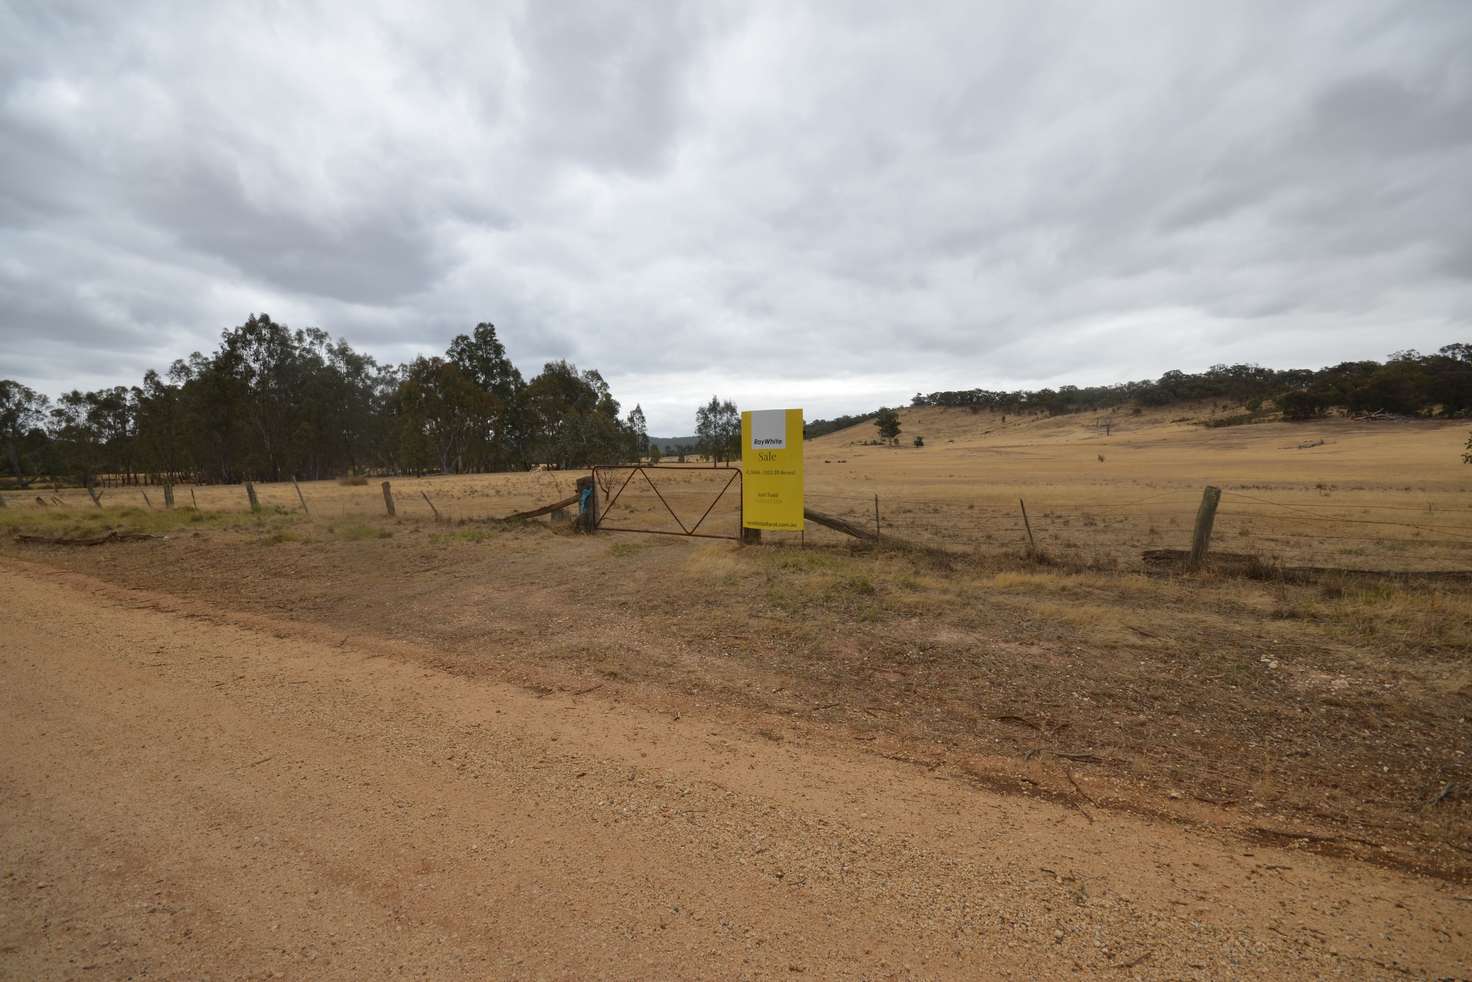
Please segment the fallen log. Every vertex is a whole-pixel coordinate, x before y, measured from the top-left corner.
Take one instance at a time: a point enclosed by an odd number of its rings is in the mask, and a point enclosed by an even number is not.
[[[878,534],[839,518],[816,511],[810,508],[804,507],[804,514],[805,519],[834,530],[866,541],[875,541],[879,538]]]
[[[113,530],[99,536],[89,537],[71,537],[49,536],[17,532],[14,538],[18,543],[33,544],[80,546],[96,546],[111,542],[131,541],[159,539],[164,537],[145,533]]]
[[[527,511],[517,513],[507,516],[500,520],[505,521],[523,520],[538,517],[577,504],[579,498],[577,494],[560,501]]]

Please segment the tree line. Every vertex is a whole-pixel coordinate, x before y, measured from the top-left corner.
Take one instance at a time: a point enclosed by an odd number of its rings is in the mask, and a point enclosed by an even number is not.
[[[1386,361],[1351,361],[1316,370],[1304,369],[1275,370],[1252,364],[1216,365],[1201,373],[1169,371],[1157,379],[1084,387],[1070,385],[1036,390],[996,391],[977,389],[916,393],[911,405],[976,407],[1008,412],[1041,412],[1052,415],[1117,408],[1126,405],[1153,407],[1200,400],[1223,400],[1257,411],[1270,400],[1287,419],[1310,419],[1340,408],[1353,413],[1386,412],[1405,415],[1465,416],[1472,413],[1472,344],[1458,343],[1445,346],[1429,356],[1410,349],[1391,354]]]
[[[54,400],[12,380],[0,380],[0,434],[9,468],[23,485],[34,474],[92,483],[102,476],[125,483],[262,481],[325,478],[351,473],[458,473],[526,468],[534,464],[568,467],[621,462],[640,457],[650,450],[644,415],[639,405],[624,417],[603,376],[561,360],[549,362],[528,382],[512,363],[490,322],[454,338],[443,356],[419,357],[406,364],[384,365],[317,328],[292,330],[262,313],[223,333],[217,350],[177,360],[164,372],[148,371],[139,385],[66,392]]]
[[[139,385],[67,392],[54,400],[12,380],[0,380],[0,435],[8,468],[21,484],[39,474],[91,484],[101,477],[126,483],[317,479],[351,473],[465,473],[528,468],[535,463],[561,468],[660,458],[638,405],[624,417],[603,376],[561,360],[549,362],[528,382],[511,362],[491,323],[454,338],[442,356],[419,357],[403,365],[383,365],[318,328],[292,330],[262,313],[223,333],[216,351],[177,360],[164,372],[148,371]],[[1321,369],[1274,370],[1251,364],[1217,365],[1201,373],[1167,372],[1158,379],[1097,386],[1005,391],[977,389],[916,393],[911,404],[1054,414],[1216,399],[1239,404],[1256,414],[1269,400],[1287,419],[1309,419],[1334,410],[1453,416],[1472,415],[1472,344],[1458,343],[1428,355],[1406,350],[1377,361],[1345,362]],[[734,403],[714,397],[697,409],[695,445],[678,447],[679,459],[697,452],[715,465],[739,455],[740,414]],[[887,430],[892,410],[808,422],[808,438],[874,419]]]

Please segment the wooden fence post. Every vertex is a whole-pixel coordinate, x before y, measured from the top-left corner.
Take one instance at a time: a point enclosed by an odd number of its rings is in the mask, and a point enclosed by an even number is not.
[[[199,511],[199,507],[197,503],[197,499],[193,485],[190,487],[191,499],[193,507],[196,512]]]
[[[875,529],[876,541],[881,535],[881,523],[879,497],[876,492],[874,499]]]
[[[1037,554],[1037,548],[1023,499],[1019,498],[1019,502],[1027,536],[1029,555],[1035,557]]]
[[[310,513],[302,491],[294,475],[292,478],[292,482],[298,496],[304,514],[310,515]]]
[[[95,485],[91,484],[87,484],[86,489],[92,501],[97,508],[101,510],[100,500],[101,496],[96,490]]]
[[[172,510],[175,506],[173,483],[165,483],[163,486],[163,496],[166,509]]]
[[[585,533],[591,533],[596,531],[599,502],[597,481],[592,475],[578,478],[575,485],[577,492],[579,510],[578,519],[578,527]]]
[[[390,481],[382,481],[382,489],[387,515],[393,518],[396,514],[394,499],[391,490]]]
[[[439,512],[425,491],[421,491],[422,496],[431,510],[434,516],[434,520],[438,522],[441,520]]]
[[[247,480],[244,485],[246,490],[251,512],[255,513],[260,511],[260,506],[256,491],[252,482]]]
[[[1192,545],[1189,560],[1189,567],[1196,570],[1203,564],[1209,549],[1215,516],[1222,490],[1213,486],[1206,486],[1196,519]]]
[[[149,497],[144,489],[140,487],[140,493],[144,500],[149,510],[154,510]]]

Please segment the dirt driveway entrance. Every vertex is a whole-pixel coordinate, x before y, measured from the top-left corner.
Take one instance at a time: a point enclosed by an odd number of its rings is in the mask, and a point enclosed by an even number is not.
[[[1472,902],[1451,884],[1301,851],[1257,846],[1122,814],[1098,815],[938,780],[902,761],[738,733],[703,715],[698,700],[671,714],[601,700],[599,692],[548,694],[428,669],[423,662],[300,633],[292,623],[251,618],[8,559],[0,561],[4,638],[0,645],[0,975],[7,978],[667,977],[1035,977],[1079,970],[1119,977],[1457,975],[1472,963]]]

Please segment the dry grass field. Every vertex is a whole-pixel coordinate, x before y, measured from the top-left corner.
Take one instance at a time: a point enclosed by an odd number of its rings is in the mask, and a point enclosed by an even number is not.
[[[1143,549],[1186,545],[1202,487],[1210,482],[1227,490],[1217,517],[1216,548],[1260,553],[1264,558],[1369,568],[1472,568],[1472,468],[1460,462],[1467,424],[1454,422],[1369,422],[1329,419],[1307,424],[1269,423],[1207,430],[1199,423],[1229,410],[1186,413],[1177,407],[1136,416],[1114,416],[1109,437],[1088,417],[1039,418],[932,408],[903,411],[901,447],[870,446],[874,428],[864,425],[809,441],[806,495],[811,506],[873,529],[877,497],[880,528],[889,535],[928,544],[1019,549],[1025,542],[1018,499],[1025,499],[1040,549],[1058,559],[1126,563]],[[430,519],[433,507],[450,522],[494,518],[570,496],[576,472],[392,478],[398,516]],[[671,530],[680,528],[647,482],[612,470],[602,481],[608,523]],[[731,480],[730,470],[691,464],[684,472],[663,468],[655,475],[658,491],[689,528]],[[301,485],[312,518],[329,520],[379,516],[385,511],[378,478],[358,484],[322,480]],[[84,491],[75,488],[33,493],[6,492],[10,510],[44,510],[51,519],[94,508]],[[177,503],[209,513],[246,513],[249,505],[242,486],[177,487]],[[103,511],[162,508],[161,487],[116,487],[103,491]],[[730,535],[736,526],[737,485],[731,484],[701,525],[701,530]],[[258,496],[267,513],[293,513],[302,507],[291,483],[259,483]],[[813,525],[808,532],[826,542],[829,533]],[[926,438],[923,449],[909,445],[914,434]]]
[[[1342,418],[1208,428],[1202,422],[1239,413],[1240,407],[1202,405],[1109,416],[1023,416],[930,407],[903,410],[900,447],[871,446],[875,428],[866,424],[813,439],[807,446],[806,496],[809,506],[869,528],[880,531],[906,541],[964,551],[1017,552],[1026,542],[1019,501],[1025,501],[1038,548],[1053,559],[1102,568],[1138,569],[1144,549],[1187,548],[1203,485],[1224,488],[1214,539],[1216,550],[1256,555],[1268,563],[1393,570],[1472,569],[1472,468],[1460,462],[1467,423],[1434,421],[1356,422]],[[701,532],[731,536],[738,525],[738,492],[728,470],[691,464],[687,472],[661,468],[650,482],[611,470],[602,481],[607,524],[670,531],[698,526]],[[431,519],[431,504],[450,522],[498,518],[570,496],[578,473],[547,473],[392,478],[399,517]],[[314,519],[349,520],[384,514],[379,478],[358,486],[325,480],[301,485]],[[249,511],[240,486],[178,487],[178,503],[212,513]],[[104,509],[161,507],[162,488],[112,488],[103,493]],[[262,507],[279,514],[300,511],[292,484],[257,484]],[[812,524],[804,535],[769,535],[774,541],[832,543],[843,537]],[[82,490],[54,491],[63,511],[93,507]],[[11,492],[7,500],[18,511],[36,507],[31,497]],[[1098,425],[1109,418],[1109,435]]]
[[[1093,416],[1046,418],[935,408],[903,411],[901,447],[864,446],[875,435],[872,425],[853,428],[813,440],[808,456],[812,505],[872,522],[873,496],[879,495],[882,527],[924,542],[1018,548],[1024,535],[1018,501],[1024,498],[1040,549],[1056,557],[1102,565],[1136,566],[1142,549],[1187,547],[1203,485],[1214,484],[1226,490],[1217,518],[1216,548],[1294,564],[1395,569],[1472,569],[1472,468],[1460,462],[1467,424],[1417,421],[1359,423],[1340,418],[1301,424],[1276,422],[1207,429],[1202,422],[1240,412],[1240,407],[1174,407],[1140,414],[1113,414],[1107,437]],[[925,438],[923,449],[910,445],[916,434]]]

